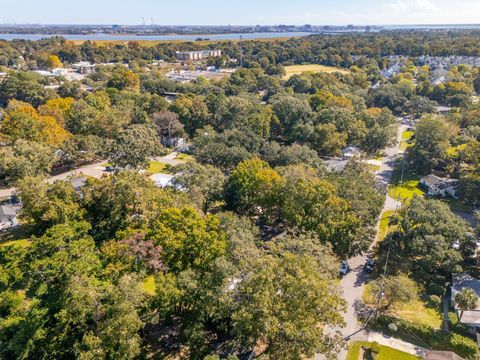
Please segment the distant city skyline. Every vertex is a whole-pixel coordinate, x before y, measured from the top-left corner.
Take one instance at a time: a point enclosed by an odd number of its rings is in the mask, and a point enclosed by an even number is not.
[[[151,0],[84,0],[74,5],[64,0],[14,0],[1,5],[0,22],[7,24],[119,24],[130,25],[141,24],[144,17],[146,24],[173,25],[265,25],[284,24],[345,25],[349,24],[364,25],[457,24],[472,24],[479,23],[480,1],[470,0],[344,0],[247,0],[234,4],[225,0],[205,0],[201,2],[190,0],[177,1]]]

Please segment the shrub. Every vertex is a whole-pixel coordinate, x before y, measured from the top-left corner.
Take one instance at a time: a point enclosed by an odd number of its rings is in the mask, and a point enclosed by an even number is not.
[[[476,342],[469,337],[468,330],[465,326],[459,324],[454,328],[455,332],[449,334],[426,325],[413,323],[402,319],[398,319],[392,316],[384,315],[379,317],[376,324],[381,330],[390,335],[399,337],[405,340],[424,347],[428,346],[434,349],[445,350],[450,350],[463,357],[475,356],[478,352],[477,346]],[[388,326],[393,323],[397,324],[398,332],[392,332]]]
[[[428,298],[428,306],[432,308],[439,308],[441,304],[442,300],[440,296],[436,295],[430,295]]]

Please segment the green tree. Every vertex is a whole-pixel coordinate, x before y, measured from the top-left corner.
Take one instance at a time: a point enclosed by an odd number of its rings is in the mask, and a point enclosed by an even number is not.
[[[234,336],[245,346],[252,347],[259,343],[266,344],[266,353],[273,358],[296,359],[303,357],[310,357],[317,353],[322,353],[333,359],[341,346],[341,340],[335,336],[327,335],[324,331],[325,326],[338,326],[344,324],[340,312],[345,309],[345,304],[334,284],[323,279],[319,273],[317,263],[312,257],[287,254],[279,259],[271,256],[264,256],[256,263],[251,276],[247,277],[238,284],[237,305],[232,315],[232,323]]]
[[[407,277],[406,275],[401,274],[394,276],[383,276],[371,282],[371,290],[373,295],[380,298],[380,304],[382,308],[382,311],[387,311],[393,306],[407,304],[418,297],[418,288],[415,282]]]
[[[13,145],[0,148],[0,168],[11,183],[28,176],[34,176],[45,175],[49,173],[55,160],[54,151],[50,146],[46,146],[39,143],[18,139]]]
[[[179,174],[174,179],[174,184],[180,188],[187,190],[190,198],[204,213],[208,212],[213,204],[223,199],[223,191],[226,179],[223,173],[216,168],[210,165],[201,165],[194,162],[190,162],[177,168],[178,169]]]
[[[110,159],[114,165],[122,167],[143,168],[147,168],[148,166],[150,157],[157,156],[163,154],[164,150],[154,129],[145,125],[132,125],[120,133],[113,145],[110,154]]]
[[[451,129],[443,118],[429,115],[431,116],[425,116],[416,124],[415,142],[408,154],[410,160],[419,172],[424,174],[429,172],[437,166],[444,157],[446,152],[450,145],[449,139],[450,139],[452,135]]]
[[[455,294],[454,300],[458,307],[461,311],[459,318],[461,320],[465,311],[471,310],[475,309],[478,303],[479,298],[476,292],[472,289],[468,288],[465,288]]]
[[[260,213],[268,216],[274,214],[279,204],[279,191],[283,182],[282,177],[265,162],[257,158],[244,161],[233,170],[227,182],[225,197],[228,208],[232,209],[238,212],[253,215]]]
[[[80,205],[79,197],[70,183],[66,181],[60,181],[50,184],[41,177],[27,177],[18,182],[18,192],[23,204],[21,216],[26,222],[34,225],[37,230],[44,230],[58,224],[81,220],[83,217],[84,212]]]
[[[394,219],[392,230],[380,245],[380,252],[383,256],[380,262],[385,261],[384,257],[389,253],[389,269],[393,272],[411,273],[413,278],[421,282],[442,284],[450,277],[452,272],[462,272],[461,266],[464,256],[471,256],[471,254],[463,254],[461,250],[472,241],[472,236],[469,230],[469,226],[460,218],[451,212],[447,205],[437,200],[430,200],[416,197],[400,210],[398,217]]]

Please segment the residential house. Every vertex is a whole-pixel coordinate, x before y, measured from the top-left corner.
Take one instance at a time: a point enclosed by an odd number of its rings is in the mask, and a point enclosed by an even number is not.
[[[351,158],[359,154],[360,152],[360,151],[357,147],[353,146],[349,146],[340,151],[342,155],[345,158]]]
[[[165,187],[170,186],[173,184],[173,180],[174,176],[166,174],[160,174],[154,174],[150,176],[150,178],[155,184],[158,187],[164,188]]]
[[[431,174],[426,176],[421,179],[420,183],[428,189],[427,194],[431,196],[440,196],[445,197],[450,196],[456,199],[456,193],[458,186],[458,180],[449,178],[445,178],[439,177],[433,174]]]
[[[95,71],[95,64],[91,64],[90,62],[82,61],[80,62],[74,63],[71,65],[72,69],[76,70],[79,73],[83,74],[87,74],[91,73]]]
[[[460,319],[461,311],[455,302],[455,295],[459,292],[466,288],[474,290],[479,297],[479,300],[475,309],[469,310],[464,311],[461,317],[460,322],[465,325],[470,327],[473,331],[471,332],[480,331],[480,280],[477,279],[467,274],[463,273],[452,273],[451,298],[452,306],[454,307]]]
[[[0,229],[6,229],[18,225],[17,214],[17,209],[18,207],[8,204],[9,205],[4,205],[0,206]]]

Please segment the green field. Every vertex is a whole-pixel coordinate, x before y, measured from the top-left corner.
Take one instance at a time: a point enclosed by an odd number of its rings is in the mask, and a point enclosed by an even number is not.
[[[319,72],[332,73],[338,72],[341,73],[349,73],[349,70],[340,68],[327,66],[316,64],[309,64],[307,65],[294,65],[285,67],[286,74],[285,79],[289,79],[292,75],[298,75],[306,72],[321,73]]]
[[[376,360],[417,360],[422,358],[382,345],[380,345],[380,352],[376,358]],[[361,347],[364,346],[368,347],[372,344],[368,342],[355,342],[350,345],[349,351],[347,355],[347,360],[358,360],[360,355]],[[369,357],[365,356],[364,358],[365,360],[370,359]]]

